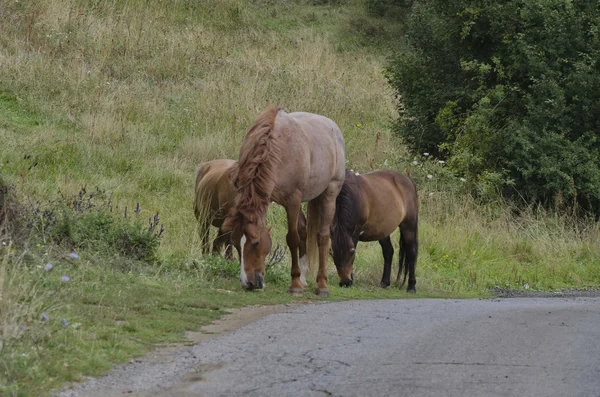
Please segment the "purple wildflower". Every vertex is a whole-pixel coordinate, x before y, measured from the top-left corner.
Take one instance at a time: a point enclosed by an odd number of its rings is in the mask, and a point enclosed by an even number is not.
[[[165,229],[163,225],[162,224],[158,235],[159,238],[161,236]]]
[[[73,251],[73,252],[70,253],[69,256],[70,257],[74,259],[78,259],[79,257],[77,253]]]
[[[44,269],[47,271],[48,271],[52,270],[54,266],[51,264],[49,263],[45,265]]]
[[[124,218],[127,218],[127,207],[125,207],[124,216]]]
[[[42,319],[44,322],[49,321],[49,317],[47,313],[45,312],[43,312],[41,318],[42,316]]]
[[[61,280],[64,282],[68,282],[70,281],[70,277],[68,276],[61,276]]]
[[[138,202],[136,205],[135,213],[136,215],[139,214],[140,210],[141,210],[140,205]]]
[[[62,320],[64,326],[69,326],[69,322],[64,318]]]

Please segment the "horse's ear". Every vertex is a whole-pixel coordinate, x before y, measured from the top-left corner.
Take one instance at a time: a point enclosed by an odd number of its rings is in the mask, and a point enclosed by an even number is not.
[[[232,231],[233,229],[233,221],[231,216],[228,216],[224,221],[221,227],[221,229],[224,231],[222,232],[228,233]]]

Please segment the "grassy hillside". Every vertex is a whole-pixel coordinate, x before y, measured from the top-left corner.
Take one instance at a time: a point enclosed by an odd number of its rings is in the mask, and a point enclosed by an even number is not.
[[[246,129],[268,103],[277,103],[292,111],[300,110],[324,114],[337,121],[346,134],[349,166],[365,168],[370,162],[381,159],[386,151],[395,156],[396,146],[385,127],[394,115],[390,92],[381,73],[382,58],[353,44],[344,24],[362,10],[359,3],[336,7],[310,6],[309,2],[173,1],[52,1],[9,3],[4,9],[0,79],[3,91],[15,99],[14,104],[40,116],[40,126],[34,132],[8,131],[4,132],[4,172],[9,178],[28,166],[23,156],[28,153],[39,165],[25,176],[21,190],[36,195],[78,191],[83,185],[98,186],[114,192],[116,201],[131,205],[140,202],[143,211],[159,211],[167,230],[161,252],[166,256],[195,257],[194,221],[190,211],[195,170],[208,159],[236,157]],[[346,36],[346,44],[337,39]],[[380,138],[376,149],[376,132]]]
[[[335,119],[345,134],[348,167],[363,173],[373,168],[392,168],[409,173],[418,186],[421,201],[420,250],[417,271],[418,296],[482,296],[495,286],[523,289],[589,288],[600,285],[600,225],[591,221],[576,221],[535,210],[517,216],[503,203],[481,205],[464,192],[464,182],[429,155],[409,156],[387,127],[396,116],[394,100],[382,74],[385,58],[382,49],[402,26],[365,16],[361,1],[257,0],[173,1],[43,0],[0,3],[0,174],[14,187],[20,213],[35,214],[33,225],[44,225],[47,219],[57,219],[69,229],[50,233],[42,226],[25,239],[0,247],[0,266],[2,343],[0,357],[7,377],[0,377],[6,395],[35,395],[65,381],[100,372],[163,341],[181,341],[184,329],[193,329],[223,313],[219,309],[247,304],[288,302],[289,256],[268,271],[266,293],[242,293],[237,280],[240,265],[216,258],[202,259],[192,207],[195,171],[203,162],[217,158],[236,158],[246,129],[267,103],[278,103],[290,111],[310,111]],[[352,289],[337,289],[337,275],[330,264],[331,299],[406,297],[404,291],[378,289],[383,263],[378,243],[360,244],[355,268],[357,283]],[[144,231],[147,220],[157,213],[164,228],[157,252],[148,246],[151,262],[124,250],[113,237],[124,234],[152,240]],[[111,195],[113,213],[73,212],[64,206],[86,186],[88,194],[97,188]],[[285,245],[286,227],[282,209],[273,205],[268,214],[276,244]],[[78,259],[68,257],[76,243]],[[39,215],[52,208],[53,216]],[[303,299],[316,299],[308,291]],[[139,202],[140,213],[132,215]]]

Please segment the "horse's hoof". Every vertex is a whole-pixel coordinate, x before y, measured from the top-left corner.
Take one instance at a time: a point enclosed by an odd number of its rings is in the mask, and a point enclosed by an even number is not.
[[[412,289],[407,289],[407,293],[414,294],[416,293],[416,289],[414,288],[410,288]]]
[[[329,292],[327,288],[323,289],[321,289],[317,288],[315,291],[316,295],[320,297],[327,297],[329,296]]]
[[[385,289],[385,288],[389,287],[390,283],[381,282],[380,285],[380,287]]]
[[[297,297],[301,297],[303,294],[303,290],[300,288],[289,288],[287,292],[291,295]]]

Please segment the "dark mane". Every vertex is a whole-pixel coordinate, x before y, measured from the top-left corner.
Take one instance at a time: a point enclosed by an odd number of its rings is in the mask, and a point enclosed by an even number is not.
[[[358,222],[359,210],[358,204],[360,197],[356,181],[356,177],[353,172],[346,170],[345,180],[341,190],[336,199],[336,209],[332,225],[332,243],[333,247],[344,247],[345,241],[345,233],[352,234],[354,229]]]
[[[251,222],[255,222],[265,215],[270,201],[270,197],[276,183],[276,170],[281,160],[282,145],[274,135],[274,129],[275,119],[280,108],[272,105],[264,110],[247,132],[244,142],[241,148],[238,162],[231,172],[231,177],[237,192],[235,204],[230,216],[234,219],[242,217]],[[234,223],[239,225],[240,221]]]

